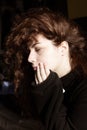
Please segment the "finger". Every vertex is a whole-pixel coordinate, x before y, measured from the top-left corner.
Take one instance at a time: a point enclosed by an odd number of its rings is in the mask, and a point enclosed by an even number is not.
[[[39,83],[37,77],[35,73],[35,81],[37,85]]]
[[[47,77],[45,70],[44,65],[43,63],[42,63],[39,64],[40,74],[43,82]]]
[[[40,69],[40,65],[38,65],[37,68],[36,75],[36,79],[38,83],[41,83],[42,81]]]
[[[44,68],[47,78],[49,76],[50,72],[50,71],[46,65],[44,63]]]

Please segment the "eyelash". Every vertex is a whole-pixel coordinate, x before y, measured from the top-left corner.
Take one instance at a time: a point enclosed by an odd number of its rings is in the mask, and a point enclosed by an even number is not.
[[[36,48],[35,51],[38,52],[42,49],[40,48]]]

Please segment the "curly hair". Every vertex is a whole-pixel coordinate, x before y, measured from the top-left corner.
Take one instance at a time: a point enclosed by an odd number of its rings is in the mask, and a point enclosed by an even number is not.
[[[72,59],[72,63],[71,65],[73,69],[76,65],[82,66],[83,69],[86,74],[87,72],[87,42],[85,38],[81,33],[79,28],[78,25],[70,20],[69,20],[62,15],[52,11],[46,8],[32,8],[34,9],[30,9],[27,13],[24,13],[20,16],[16,18],[12,28],[9,36],[7,37],[6,46],[7,51],[6,52],[6,60],[7,62],[10,66],[10,71],[14,73],[14,78],[17,88],[22,82],[22,86],[25,81],[30,83],[29,80],[29,75],[31,75],[32,72],[28,62],[27,60],[29,52],[29,49],[28,49],[31,44],[37,40],[35,39],[38,34],[41,34],[45,36],[46,38],[51,40],[54,41],[56,46],[60,44],[63,41],[67,41],[69,45],[70,56]],[[31,82],[31,80],[33,76],[30,76],[30,80]]]

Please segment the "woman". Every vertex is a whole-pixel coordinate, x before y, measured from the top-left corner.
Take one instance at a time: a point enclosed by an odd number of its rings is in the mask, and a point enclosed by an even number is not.
[[[43,124],[46,130],[87,130],[87,124],[86,122],[87,118],[87,43],[85,39],[81,33],[77,25],[69,20],[68,20],[63,16],[57,13],[57,14],[53,12],[48,9],[40,8],[32,9],[27,13],[23,14],[15,23],[11,31],[11,33],[8,37],[6,45],[7,49],[7,54],[6,54],[8,64],[10,61],[10,68],[11,72],[14,72],[15,90],[16,94],[18,94],[22,101],[22,113],[28,117],[33,116],[33,118],[39,119]]]

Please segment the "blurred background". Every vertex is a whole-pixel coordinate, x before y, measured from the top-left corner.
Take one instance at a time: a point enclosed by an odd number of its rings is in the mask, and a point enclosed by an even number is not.
[[[8,81],[4,81],[2,85],[2,82],[1,82],[4,78],[3,71],[5,71],[4,68],[4,59],[3,59],[5,43],[5,38],[8,34],[12,25],[12,20],[15,16],[16,14],[27,11],[29,8],[36,7],[48,7],[53,10],[56,11],[62,12],[65,15],[71,19],[75,20],[81,27],[86,33],[87,31],[87,0],[0,0],[0,83],[2,88],[7,88],[5,89],[3,89],[3,92],[7,92],[7,89],[11,85]]]

